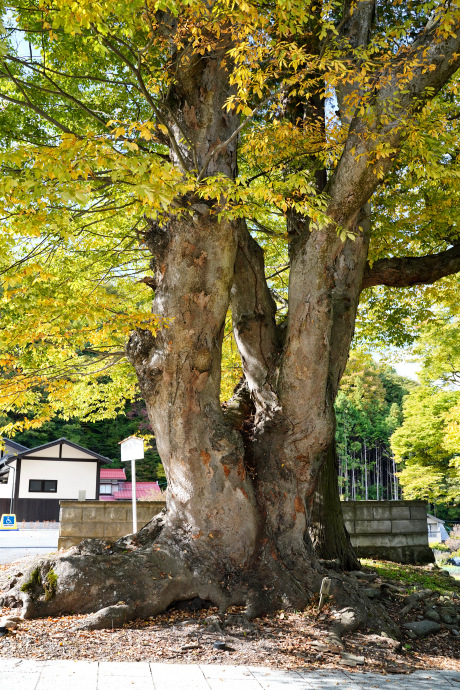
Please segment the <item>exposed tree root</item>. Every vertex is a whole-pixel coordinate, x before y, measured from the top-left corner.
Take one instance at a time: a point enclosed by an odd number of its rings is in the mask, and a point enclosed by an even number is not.
[[[122,538],[113,544],[100,540],[86,540],[62,554],[35,561],[0,600],[4,606],[22,606],[23,618],[42,617],[74,612],[91,614],[83,626],[88,628],[117,627],[134,618],[146,618],[163,611],[174,602],[198,598],[212,602],[222,613],[231,605],[246,606],[247,617],[254,617],[263,612],[286,606],[300,606],[305,604],[320,582],[320,573],[313,570],[311,589],[296,581],[278,560],[261,556],[250,569],[241,570],[228,563],[223,563],[211,549],[193,548],[172,537],[167,529],[161,531],[163,518],[159,516],[137,534]]]
[[[164,527],[164,516],[159,515],[137,534],[122,538],[115,543],[99,540],[87,540],[63,553],[51,558],[37,558],[0,599],[0,605],[22,607],[22,617],[35,618],[76,612],[90,615],[78,626],[85,629],[116,628],[136,618],[147,618],[162,612],[175,602],[199,599],[213,603],[223,615],[231,605],[246,606],[246,619],[283,608],[303,608],[319,589],[323,577],[327,575],[333,580],[329,599],[338,612],[338,622],[332,632],[337,639],[351,626],[365,625],[395,637],[396,633],[388,616],[359,591],[356,579],[337,572],[324,570],[319,563],[305,564],[303,580],[299,580],[299,569],[290,570],[270,551],[263,549],[251,567],[240,570],[229,563],[223,563],[211,549],[184,547],[176,534],[174,539],[168,529]]]
[[[330,600],[336,612],[336,622],[332,625],[331,636],[337,640],[345,634],[360,628],[369,628],[377,633],[385,635],[393,639],[399,639],[400,632],[398,627],[380,604],[368,598],[359,587],[356,578],[338,572],[328,572],[331,579]]]

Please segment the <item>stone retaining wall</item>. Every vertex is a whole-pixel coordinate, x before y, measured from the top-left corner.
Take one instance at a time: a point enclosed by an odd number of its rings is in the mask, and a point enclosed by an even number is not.
[[[350,535],[352,544],[358,557],[381,559],[410,564],[434,562],[434,555],[428,544],[427,511],[425,501],[350,501],[341,503],[345,524]]]
[[[132,532],[132,504],[131,500],[121,501],[105,501],[91,500],[87,501],[65,500],[60,502],[60,528],[58,544],[58,548],[68,548],[79,543],[86,538],[97,538],[115,540]],[[165,500],[157,501],[137,501],[137,520],[139,529],[149,522],[152,517],[160,512],[165,506]]]

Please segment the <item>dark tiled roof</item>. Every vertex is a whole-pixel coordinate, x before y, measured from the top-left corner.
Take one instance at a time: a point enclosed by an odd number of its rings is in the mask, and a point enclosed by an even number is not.
[[[15,451],[22,451],[27,450],[29,449],[25,446],[14,441],[4,437],[2,440],[6,446],[10,448]]]
[[[110,459],[84,447],[78,444],[72,442],[65,438],[61,438],[56,440],[36,447],[31,449],[26,449],[18,453],[18,457],[22,458],[30,456],[32,460],[34,453],[59,445],[67,445],[73,448],[88,454],[104,464],[110,463],[114,462]],[[77,458],[62,458],[65,460],[79,459]],[[40,457],[35,458],[40,460]]]

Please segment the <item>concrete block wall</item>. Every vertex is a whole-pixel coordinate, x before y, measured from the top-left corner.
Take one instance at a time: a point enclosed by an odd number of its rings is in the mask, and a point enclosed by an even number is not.
[[[58,544],[58,548],[68,548],[79,543],[85,538],[97,538],[109,540],[115,540],[132,532],[132,504],[131,500],[121,501],[101,501],[93,500],[87,501],[65,500],[60,502],[60,530]],[[139,529],[146,524],[165,507],[165,501],[137,501],[137,520]]]
[[[434,562],[434,554],[428,544],[428,532],[426,514],[426,504],[422,501],[350,501],[341,503],[345,524],[358,557],[381,559],[410,564]],[[132,532],[132,501],[67,501],[60,501],[60,530],[58,548],[68,548],[79,543],[85,538],[95,538],[115,540]],[[139,529],[165,507],[165,501],[137,501],[138,525]]]
[[[428,544],[427,511],[425,501],[345,501],[341,503],[345,524],[350,536],[352,544],[358,557],[381,559],[410,564],[434,562],[434,555]]]

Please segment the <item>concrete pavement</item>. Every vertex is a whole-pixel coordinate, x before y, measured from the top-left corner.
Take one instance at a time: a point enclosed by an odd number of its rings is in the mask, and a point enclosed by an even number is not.
[[[409,675],[386,675],[329,670],[307,671],[287,671],[265,667],[217,665],[166,664],[162,663],[74,661],[68,660],[44,661],[26,660],[0,657],[0,689],[5,690],[131,690],[288,690],[372,690],[402,690],[408,688],[415,690],[460,690],[460,672],[448,671],[418,671]]]
[[[59,529],[33,529],[27,530],[21,529],[17,531],[0,531],[0,564],[4,564],[11,563],[21,558],[32,555],[46,554],[57,550],[58,543]]]

